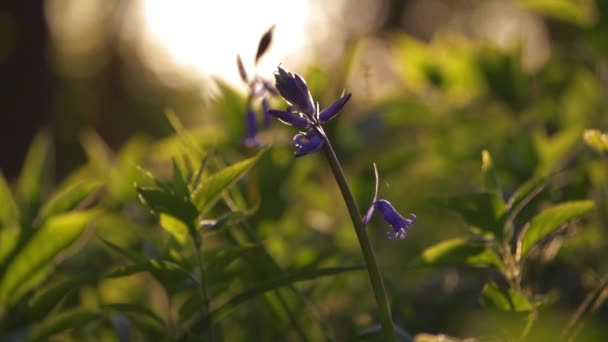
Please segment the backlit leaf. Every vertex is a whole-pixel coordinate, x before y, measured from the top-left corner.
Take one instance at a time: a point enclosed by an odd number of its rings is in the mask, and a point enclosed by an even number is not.
[[[569,221],[585,214],[593,210],[595,206],[593,201],[587,200],[582,201],[573,201],[560,204],[545,210],[533,218],[529,225],[525,230],[521,243],[521,248],[520,253],[521,258],[525,257],[529,250],[537,244],[537,243]]]
[[[7,267],[3,277],[0,281],[0,303],[13,303],[19,300],[24,291],[34,286],[45,278],[40,276],[40,272],[45,273],[52,264],[54,257],[78,239],[94,215],[93,211],[77,212],[54,216],[42,225],[34,234],[27,243],[18,253]],[[33,284],[30,280],[37,280]]]
[[[524,312],[532,310],[532,306],[528,300],[523,294],[512,289],[502,289],[493,282],[486,284],[482,292],[482,302],[485,306],[505,311]]]
[[[226,189],[233,184],[249,170],[257,161],[261,157],[261,153],[253,157],[242,161],[227,167],[213,174],[202,180],[200,186],[193,192],[192,197],[193,202],[202,214],[203,213],[212,206],[222,193]]]

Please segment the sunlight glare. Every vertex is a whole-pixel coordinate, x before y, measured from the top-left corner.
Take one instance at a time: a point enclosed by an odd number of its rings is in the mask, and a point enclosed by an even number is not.
[[[279,63],[302,66],[310,56],[307,52],[307,26],[318,24],[311,22],[313,9],[310,2],[305,0],[260,0],[256,1],[238,0],[212,1],[190,0],[175,1],[153,0],[140,0],[139,14],[143,24],[142,40],[143,54],[154,70],[162,74],[176,67],[188,76],[193,76],[205,78],[210,76],[219,77],[237,86],[241,84],[236,65],[236,55],[240,54],[249,73],[254,73],[254,59],[259,39],[270,26],[275,25],[273,44],[258,66],[259,74],[269,78]],[[160,54],[167,58],[155,61]]]

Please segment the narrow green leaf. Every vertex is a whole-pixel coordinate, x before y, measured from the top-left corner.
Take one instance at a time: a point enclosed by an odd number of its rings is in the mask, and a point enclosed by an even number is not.
[[[170,193],[165,190],[154,188],[143,188],[137,187],[137,191],[141,200],[151,209],[158,214],[165,213],[178,218],[184,222],[193,222],[197,215],[198,211],[187,198],[181,198],[172,193]]]
[[[512,289],[506,290],[499,288],[495,283],[491,282],[486,285],[482,291],[482,302],[485,306],[497,309],[502,311],[525,312],[532,310],[532,306],[528,300],[523,294]]]
[[[102,315],[95,311],[84,309],[75,309],[73,310],[64,312],[54,316],[52,316],[35,329],[29,339],[30,342],[41,341],[46,341],[51,335],[75,328],[80,328],[93,321],[103,319]]]
[[[501,193],[494,163],[489,151],[484,149],[482,152],[482,164],[481,168],[482,174],[482,180],[483,186],[485,191],[492,192],[499,194]]]
[[[17,187],[19,195],[25,206],[31,215],[40,203],[44,191],[46,190],[48,170],[47,170],[51,149],[51,140],[49,135],[43,132],[36,136],[29,149],[19,177]]]
[[[4,263],[6,258],[8,257],[15,247],[19,239],[21,232],[20,228],[15,225],[5,227],[0,230],[0,267]]]
[[[478,242],[474,242],[459,238],[446,240],[428,248],[423,251],[420,259],[423,263],[431,265],[455,265],[464,264],[472,266],[495,266],[499,268],[503,267],[502,263],[499,257],[490,247]]]
[[[92,131],[89,131],[82,134],[81,142],[89,162],[97,172],[98,175],[109,177],[111,174],[113,154],[110,148],[105,143],[101,137],[96,133]]]
[[[102,309],[115,311],[127,314],[133,314],[145,317],[149,319],[155,323],[158,327],[166,329],[166,325],[163,319],[150,309],[149,308],[139,304],[129,303],[110,303],[101,305]]]
[[[270,291],[302,281],[310,280],[322,277],[335,275],[346,272],[365,270],[366,266],[349,266],[345,267],[336,267],[296,271],[290,273],[280,277],[272,279],[252,287],[237,295],[230,299],[230,300],[214,310],[210,314],[210,318],[215,321],[219,321],[233,309],[239,305],[255,297]],[[191,328],[194,332],[205,330],[210,320],[204,318]]]
[[[53,258],[60,252],[64,250],[72,244],[81,234],[94,215],[93,211],[86,212],[77,212],[59,215],[53,217],[43,224],[34,234],[24,247],[18,253],[12,261],[7,267],[3,277],[0,281],[0,303],[13,303],[19,300],[24,291],[36,285],[29,281],[41,276],[38,273],[52,267]],[[44,279],[37,279],[38,282]]]
[[[142,272],[148,272],[154,276],[165,288],[171,294],[185,287],[186,280],[189,279],[195,282],[199,282],[190,273],[177,264],[166,260],[158,260],[154,259],[118,267],[105,274],[106,277],[122,277],[131,275]]]
[[[257,161],[261,157],[261,153],[253,157],[242,161],[227,167],[201,181],[201,185],[193,192],[192,197],[193,202],[202,214],[203,213],[212,206],[222,193],[226,189],[233,184],[249,170]]]
[[[36,294],[36,296],[27,303],[28,318],[33,321],[38,321],[48,316],[49,314],[58,303],[69,294],[77,290],[80,285],[86,281],[86,279],[79,277],[72,277],[50,287],[46,287],[42,292]]]
[[[548,137],[543,134],[534,135],[534,142],[540,158],[539,163],[535,171],[536,175],[541,176],[549,174],[551,171],[555,170],[558,165],[566,159],[566,156],[576,145],[580,143],[581,129],[575,128],[571,128],[549,137]]]
[[[18,221],[19,215],[19,210],[13,197],[11,193],[10,187],[3,174],[1,170],[0,171],[0,229],[5,226],[12,224]]]
[[[166,230],[173,235],[178,242],[183,245],[187,239],[189,230],[187,225],[179,219],[169,214],[161,213],[160,216],[160,225]]]
[[[203,255],[205,261],[206,271],[207,275],[212,278],[219,277],[219,273],[225,271],[227,267],[240,258],[249,257],[249,252],[261,247],[259,244],[247,244],[233,247],[226,247],[205,251]]]
[[[434,198],[433,203],[447,207],[459,213],[467,223],[480,229],[485,232],[501,235],[503,228],[503,223],[501,219],[505,209],[505,205],[502,199],[498,194],[491,192],[475,192],[456,195],[444,199]]]
[[[519,254],[521,258],[525,257],[531,248],[548,235],[556,230],[569,221],[585,214],[593,210],[595,206],[593,201],[589,200],[573,201],[560,204],[545,210],[533,218],[523,233],[521,241],[521,249]]]
[[[102,183],[94,181],[82,181],[54,194],[44,205],[41,210],[40,217],[43,221],[54,215],[72,210],[80,203],[94,192],[98,190],[102,185]]]
[[[118,254],[123,256],[132,261],[143,261],[143,257],[141,256],[137,253],[136,252],[125,249],[117,245],[112,242],[100,237],[99,236],[99,240],[109,249],[117,253]]]
[[[507,209],[506,215],[511,216],[521,210],[524,205],[526,204],[543,190],[546,184],[547,180],[545,177],[536,177],[526,182],[517,189],[514,194],[510,197],[506,207]]]

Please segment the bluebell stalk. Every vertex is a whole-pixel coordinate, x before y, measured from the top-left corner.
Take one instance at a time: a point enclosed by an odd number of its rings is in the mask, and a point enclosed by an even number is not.
[[[345,94],[321,111],[319,104],[315,103],[305,81],[300,75],[290,72],[279,66],[275,76],[277,90],[289,105],[286,110],[267,110],[268,114],[275,117],[284,123],[303,129],[293,137],[296,149],[295,156],[299,157],[323,149],[341,192],[353,224],[366,264],[375,297],[379,310],[381,323],[386,341],[395,341],[395,337],[390,308],[380,271],[378,267],[373,249],[366,232],[366,227],[376,209],[380,213],[381,217],[393,227],[393,231],[388,234],[389,239],[401,239],[405,238],[407,230],[415,221],[415,216],[411,215],[412,219],[404,219],[387,200],[377,200],[378,186],[378,177],[376,169],[376,189],[373,202],[362,220],[360,213],[340,164],[328,138],[321,125],[333,119],[350,99],[351,94]]]

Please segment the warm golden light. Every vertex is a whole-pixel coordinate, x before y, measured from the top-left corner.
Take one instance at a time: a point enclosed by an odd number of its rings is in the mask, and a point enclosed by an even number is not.
[[[175,68],[182,74],[197,77],[216,76],[235,84],[240,83],[236,66],[236,55],[241,54],[246,67],[251,73],[254,69],[254,58],[258,42],[263,33],[272,25],[276,25],[273,45],[261,61],[257,71],[263,75],[271,75],[279,63],[305,65],[310,55],[306,51],[311,40],[307,35],[308,28],[312,25],[320,25],[318,32],[323,35],[322,23],[315,21],[312,16],[314,9],[310,1],[302,0],[283,1],[279,0],[260,0],[256,1],[238,0],[214,1],[186,0],[181,1],[141,0],[132,13],[140,18],[142,26],[140,34],[142,54],[155,70],[161,74],[175,72]]]

